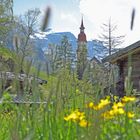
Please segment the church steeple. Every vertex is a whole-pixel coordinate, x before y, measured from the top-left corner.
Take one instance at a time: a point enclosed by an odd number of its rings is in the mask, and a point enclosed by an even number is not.
[[[80,32],[78,36],[78,42],[87,42],[86,38],[86,34],[84,32],[85,26],[84,28],[83,20],[83,16],[81,20]]]
[[[85,27],[84,26],[83,21],[83,17],[82,17],[80,29],[80,32],[84,32]]]
[[[84,72],[86,67],[87,61],[87,45],[86,34],[84,32],[85,27],[84,26],[83,21],[83,17],[82,17],[80,29],[80,34],[79,32],[77,44],[78,45],[77,50],[77,72],[78,78],[80,81],[83,77]]]

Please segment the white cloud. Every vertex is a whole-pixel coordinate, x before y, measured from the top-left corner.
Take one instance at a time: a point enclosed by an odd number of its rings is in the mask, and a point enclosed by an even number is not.
[[[124,0],[117,0],[117,3],[116,0],[81,0],[80,4],[80,8],[81,12],[82,13],[86,16],[87,16],[90,21],[94,23],[93,24],[95,23],[97,27],[101,25],[101,24],[105,22],[111,17],[115,22],[120,22],[123,18],[124,20],[124,18],[128,20],[128,17],[124,16],[127,14],[130,14],[130,8],[131,10],[130,6],[123,6],[122,3],[119,2]]]
[[[77,24],[77,20],[74,15],[75,14],[61,12],[60,15],[61,20],[67,20],[65,21],[69,22],[73,23],[74,24],[72,25]]]
[[[79,9],[80,7],[80,12],[92,23],[92,26],[94,26],[93,34],[97,34],[94,36],[97,37],[100,31],[100,26],[110,18],[118,25],[118,32],[121,34],[125,34],[128,36],[126,37],[128,40],[125,42],[130,42],[130,40],[135,40],[139,35],[139,40],[140,38],[140,33],[138,30],[138,26],[140,25],[140,21],[138,21],[140,18],[139,10],[138,6],[140,5],[140,0],[134,0],[136,1],[130,0],[81,0],[80,2]],[[130,32],[130,26],[131,12],[133,7],[136,7],[136,13],[135,25],[134,27],[135,29],[132,34],[132,32]],[[86,27],[90,29],[91,29],[91,27]],[[129,37],[130,38],[132,39],[129,40]],[[89,25],[90,26],[91,26],[91,24]],[[132,35],[133,33],[133,37]]]

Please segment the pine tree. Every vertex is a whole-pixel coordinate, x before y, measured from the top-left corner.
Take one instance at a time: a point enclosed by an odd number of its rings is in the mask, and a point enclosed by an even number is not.
[[[71,68],[72,63],[74,60],[74,55],[72,51],[72,47],[71,44],[70,44],[67,36],[63,36],[63,38],[62,38],[60,46],[59,46],[57,51],[59,52],[57,52],[58,54],[57,58],[59,67],[64,68]]]
[[[71,44],[70,44],[67,36],[63,36],[61,41],[60,44],[61,45],[55,44],[49,44],[46,56],[47,60],[47,65],[51,67],[48,69],[51,69],[54,74],[56,72],[63,68],[71,70],[72,66],[74,62],[75,56],[73,52]]]

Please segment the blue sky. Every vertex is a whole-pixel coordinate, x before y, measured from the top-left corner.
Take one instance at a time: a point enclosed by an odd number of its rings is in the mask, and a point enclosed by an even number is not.
[[[81,15],[83,15],[84,19],[85,31],[87,35],[87,39],[89,39],[87,40],[99,38],[98,37],[102,31],[101,29],[101,25],[106,22],[107,22],[110,16],[113,22],[114,23],[118,25],[118,29],[116,33],[116,34],[121,35],[126,35],[126,41],[124,45],[128,45],[138,40],[140,40],[140,28],[139,30],[140,22],[140,10],[139,6],[140,4],[140,0],[14,0],[14,14],[18,15],[23,13],[29,9],[34,8],[40,8],[43,16],[44,11],[47,6],[51,6],[52,8],[52,16],[50,26],[53,30],[53,32],[58,32],[69,31],[73,33],[77,36],[79,32],[79,28],[81,20]],[[136,9],[136,14],[134,27],[133,31],[130,31],[130,19],[131,11],[134,6]]]

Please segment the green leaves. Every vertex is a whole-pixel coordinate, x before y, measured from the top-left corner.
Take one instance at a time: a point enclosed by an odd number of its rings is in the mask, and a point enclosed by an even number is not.
[[[12,58],[11,51],[8,49],[4,47],[0,47],[0,56],[4,59],[6,60]]]

